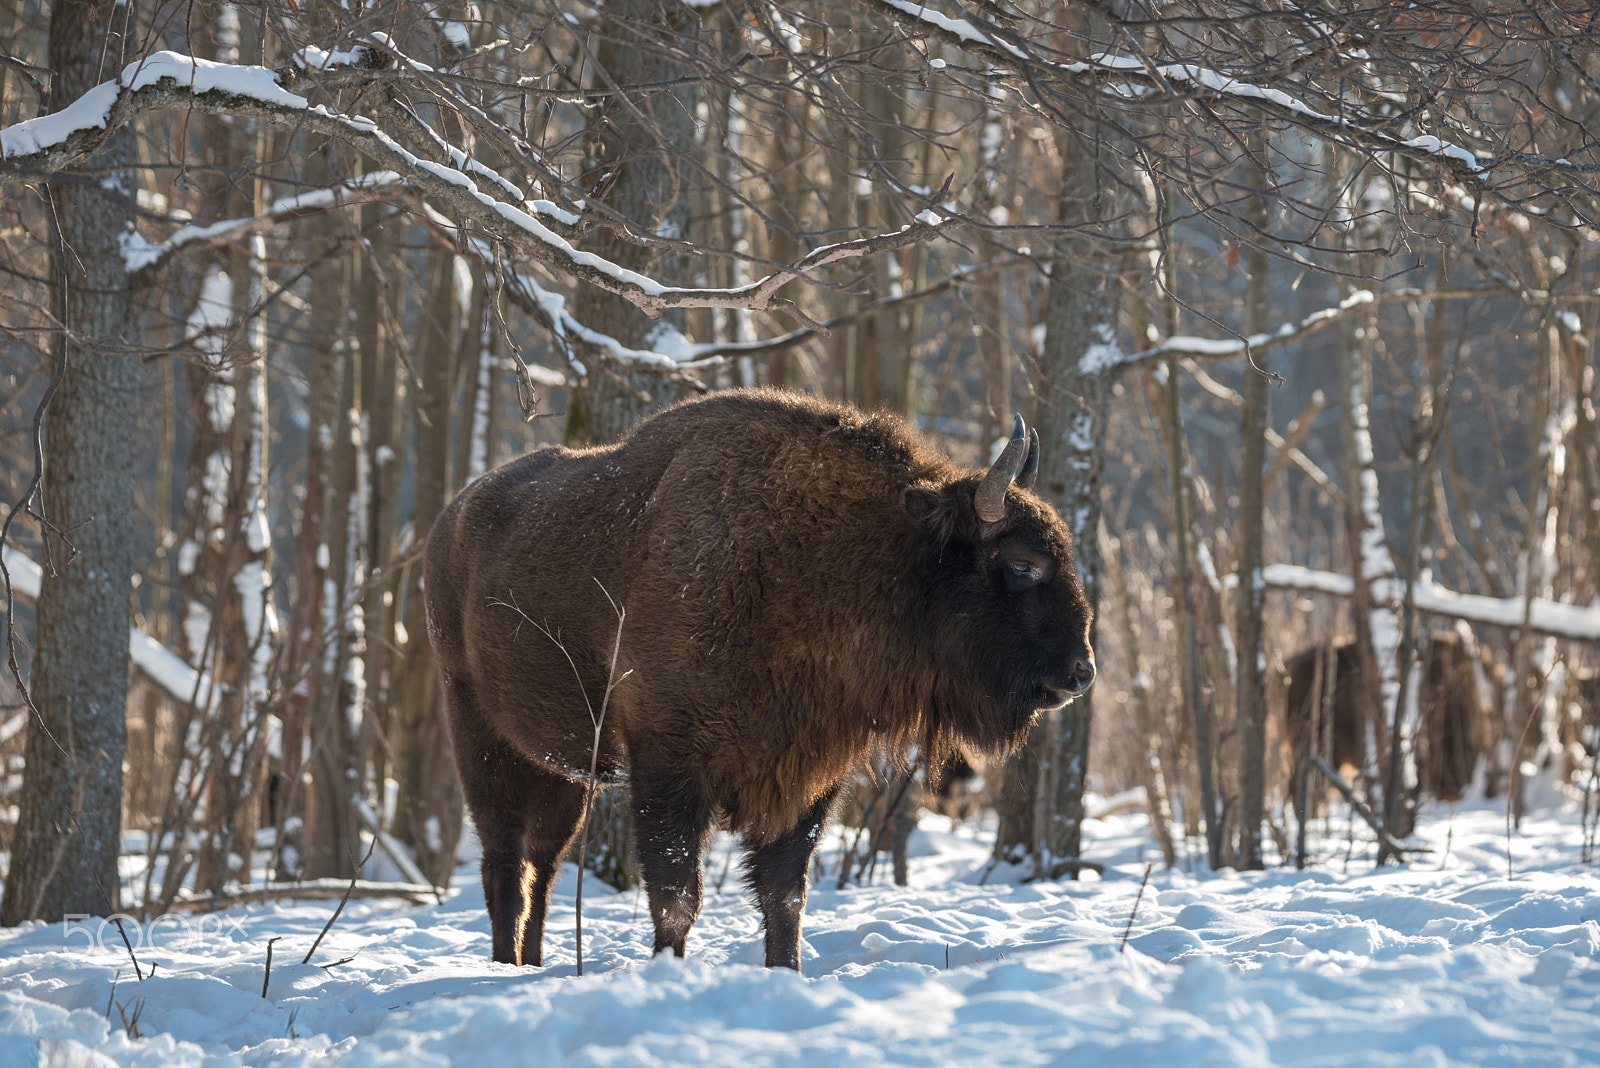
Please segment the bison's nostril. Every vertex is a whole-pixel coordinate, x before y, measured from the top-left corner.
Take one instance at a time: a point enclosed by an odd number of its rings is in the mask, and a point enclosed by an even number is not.
[[[1074,660],[1072,667],[1076,692],[1082,693],[1088,689],[1095,677],[1095,666],[1086,658],[1080,657]]]

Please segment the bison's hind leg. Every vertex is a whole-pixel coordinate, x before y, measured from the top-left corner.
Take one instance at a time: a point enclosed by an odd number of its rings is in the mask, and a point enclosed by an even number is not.
[[[512,769],[503,766],[499,778],[517,783],[512,792],[497,791],[501,805],[488,806],[468,800],[483,846],[481,867],[486,903],[491,922],[494,961],[538,966],[543,964],[543,933],[551,892],[561,859],[575,835],[583,808],[585,788],[581,785],[518,760],[517,775],[505,774]]]
[[[575,837],[584,809],[587,787],[554,774],[540,770],[529,779],[526,821],[525,855],[532,870],[532,881],[529,891],[529,907],[523,927],[521,946],[522,963],[536,965],[543,964],[543,936],[549,901],[560,863]]]
[[[483,723],[472,702],[471,688],[458,678],[445,687],[452,720],[452,738],[466,802],[482,846],[481,874],[492,935],[492,959],[498,963],[542,965],[542,936],[550,892],[559,861],[574,836],[582,812],[585,787],[535,765]]]
[[[837,787],[816,801],[793,828],[772,842],[749,850],[745,863],[748,880],[764,918],[765,938],[765,962],[768,967],[785,966],[799,971],[801,926],[807,891],[807,872],[821,835],[822,827],[838,794]]]
[[[713,807],[702,785],[679,770],[685,765],[660,752],[643,759],[635,752],[630,777],[636,851],[641,875],[646,885],[655,935],[653,953],[671,949],[677,957],[685,956],[687,935],[699,915],[703,896],[703,880],[700,859],[710,832]]]

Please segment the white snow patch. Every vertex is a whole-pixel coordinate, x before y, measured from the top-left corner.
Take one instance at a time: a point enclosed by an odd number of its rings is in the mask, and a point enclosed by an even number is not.
[[[687,961],[651,957],[648,910],[590,877],[584,882],[584,978],[573,967],[575,867],[558,873],[541,969],[493,965],[478,872],[464,864],[442,904],[415,907],[354,897],[308,965],[298,964],[336,905],[329,901],[289,902],[125,926],[143,963],[159,965],[153,978],[135,981],[115,928],[96,919],[74,924],[30,924],[0,931],[0,1059],[8,1063],[357,1065],[698,1064],[744,1068],[782,1064],[915,1065],[1145,1064],[1351,1068],[1373,1065],[1579,1065],[1600,1061],[1600,875],[1578,862],[1583,840],[1575,805],[1531,810],[1511,844],[1517,878],[1507,880],[1502,808],[1469,806],[1425,812],[1417,839],[1434,851],[1414,864],[1373,869],[1371,841],[1359,838],[1346,864],[1344,832],[1312,838],[1312,869],[1207,873],[1192,842],[1175,869],[1162,872],[1143,813],[1090,797],[1086,851],[1108,866],[1102,880],[1024,883],[1008,868],[986,874],[990,837],[926,816],[912,837],[911,886],[876,884],[839,891],[829,878],[809,889],[800,974],[762,968],[761,932],[742,886],[716,883],[730,841],[718,836]],[[141,1006],[139,1039],[106,1020],[106,1005]],[[279,937],[266,998],[262,997],[263,943]],[[823,860],[837,861],[832,831],[823,838]],[[1140,881],[1149,858],[1159,863],[1141,894]]]
[[[1469,171],[1476,172],[1482,169],[1474,153],[1432,135],[1423,135],[1403,142],[1408,147],[1415,148],[1430,154],[1446,157],[1464,163]]]

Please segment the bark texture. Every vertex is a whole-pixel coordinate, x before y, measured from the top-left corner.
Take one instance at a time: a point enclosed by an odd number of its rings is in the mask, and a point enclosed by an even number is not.
[[[1037,492],[1056,508],[1073,532],[1079,576],[1091,606],[1097,606],[1101,568],[1098,528],[1100,515],[1099,486],[1117,340],[1120,285],[1118,262],[1084,225],[1105,217],[1109,192],[1101,190],[1094,142],[1071,143],[1063,153],[1059,221],[1080,224],[1054,246],[1045,309],[1045,335],[1034,378],[1041,445]],[[1008,765],[1001,798],[996,854],[1014,861],[1031,854],[1039,876],[1061,875],[1060,862],[1079,857],[1092,712],[1092,692],[1041,718],[1024,749]]]
[[[0,922],[10,926],[29,919],[58,920],[69,914],[109,914],[118,908],[117,868],[128,678],[130,581],[137,553],[134,497],[142,368],[137,321],[120,244],[133,225],[132,130],[123,128],[94,162],[105,178],[58,178],[48,187],[59,229],[57,310],[63,312],[67,333],[55,341],[66,371],[47,416],[43,511],[55,528],[66,532],[76,553],[68,567],[64,540],[47,535],[59,574],[46,575],[38,602],[37,650],[31,683],[38,714],[29,721],[20,812]],[[104,1],[59,0],[52,13],[48,52],[53,73],[51,111],[70,104],[121,64],[122,30],[133,6]]]

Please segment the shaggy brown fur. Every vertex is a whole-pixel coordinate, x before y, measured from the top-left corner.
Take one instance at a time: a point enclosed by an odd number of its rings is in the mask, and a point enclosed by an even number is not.
[[[1471,658],[1457,634],[1441,631],[1431,635],[1419,698],[1421,723],[1416,744],[1419,782],[1424,793],[1449,803],[1460,799],[1470,786],[1478,761],[1484,752],[1483,731],[1484,713]]]
[[[798,967],[806,866],[839,785],[870,749],[921,743],[933,758],[953,741],[991,752],[1021,740],[1038,712],[1081,693],[1093,678],[1088,606],[1075,572],[1071,534],[1053,510],[1030,492],[1013,485],[999,522],[979,520],[972,499],[984,473],[957,470],[898,419],[777,391],[735,391],[687,402],[645,421],[618,445],[579,451],[552,446],[511,462],[470,484],[441,515],[429,538],[425,570],[429,628],[444,679],[455,751],[469,808],[484,845],[483,873],[496,961],[537,963],[552,871],[572,839],[584,800],[593,733],[618,628],[607,594],[626,610],[616,685],[603,726],[598,778],[630,785],[639,863],[649,892],[657,949],[681,953],[700,906],[700,850],[717,815],[745,840],[749,878],[766,922],[767,963]]]
[[[1440,800],[1458,801],[1469,785],[1482,749],[1482,712],[1470,658],[1457,634],[1442,630],[1430,636],[1418,697],[1420,720],[1416,742],[1416,756],[1421,792]],[[1365,767],[1364,727],[1368,704],[1360,698],[1355,644],[1345,642],[1330,655],[1326,644],[1305,649],[1285,662],[1289,683],[1285,710],[1287,733],[1293,753],[1293,767],[1299,769],[1310,744],[1318,681],[1330,697],[1331,718],[1324,718],[1316,751],[1334,766]],[[1321,670],[1332,674],[1318,677],[1320,657]]]

